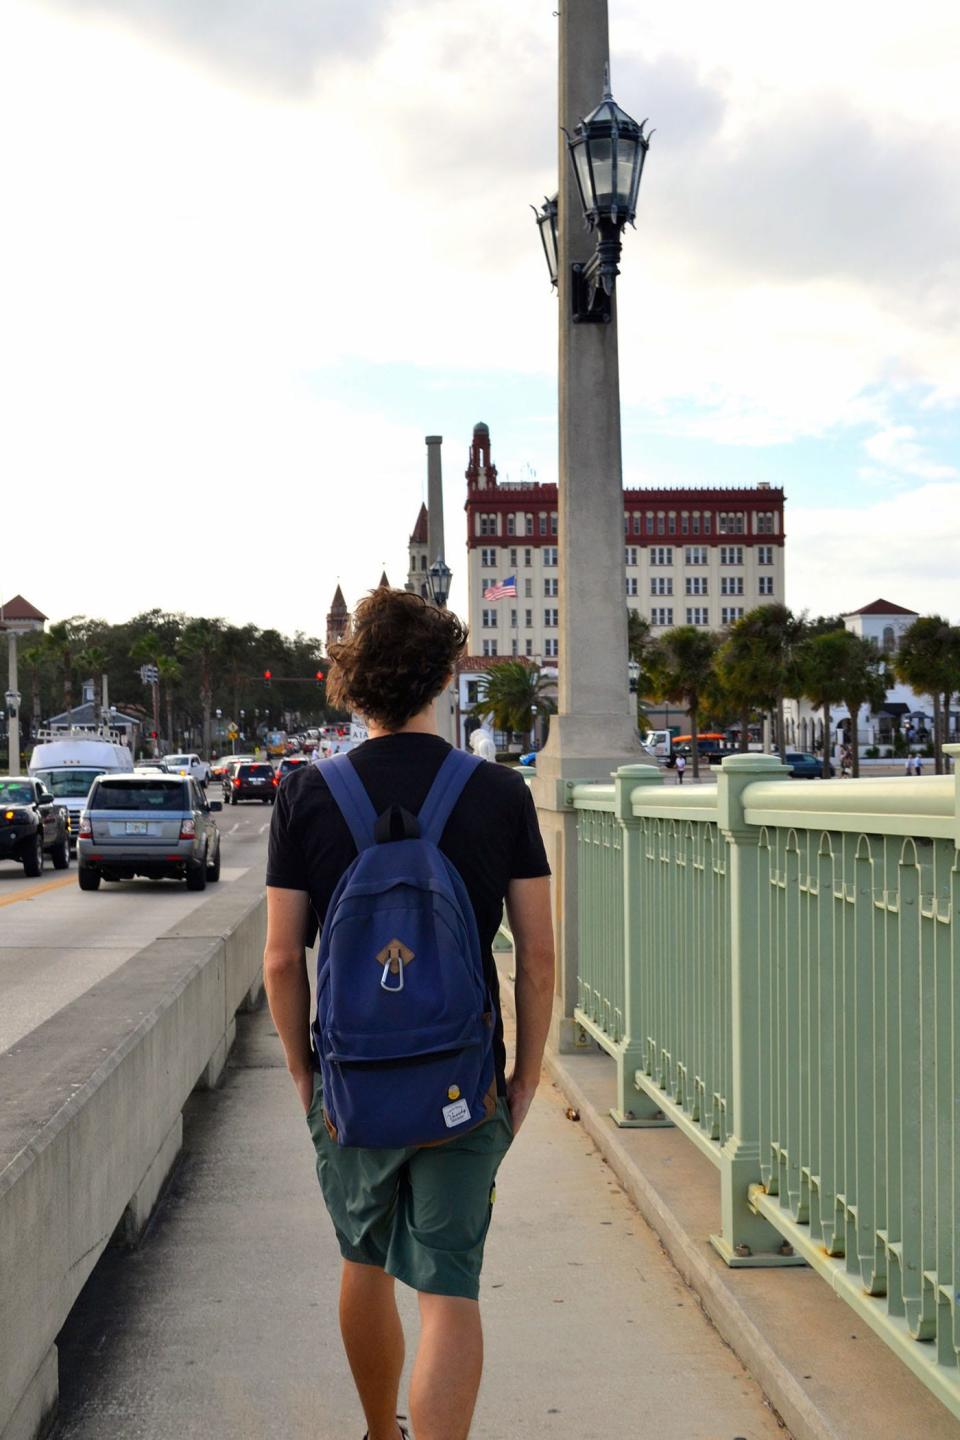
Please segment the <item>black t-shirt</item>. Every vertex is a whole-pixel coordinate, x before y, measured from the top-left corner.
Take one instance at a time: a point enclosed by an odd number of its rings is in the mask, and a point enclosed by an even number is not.
[[[504,899],[510,880],[546,876],[550,873],[533,802],[527,786],[515,771],[496,764],[482,763],[468,781],[442,834],[440,848],[460,873],[475,911],[487,982],[496,1012],[494,1052],[499,1092],[504,1093],[505,1055],[497,973],[491,946],[502,919]],[[337,883],[357,853],[352,836],[317,766],[300,766],[282,780],[277,796],[269,842],[266,885],[306,891],[321,926]],[[417,815],[450,746],[438,736],[418,733],[388,735],[368,741],[349,753],[378,816],[395,804]]]

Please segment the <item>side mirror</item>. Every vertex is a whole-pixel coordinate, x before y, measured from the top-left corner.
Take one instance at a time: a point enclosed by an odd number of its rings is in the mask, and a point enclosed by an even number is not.
[[[222,802],[217,800],[213,800],[208,803],[207,809],[211,812],[220,812],[223,808]]]

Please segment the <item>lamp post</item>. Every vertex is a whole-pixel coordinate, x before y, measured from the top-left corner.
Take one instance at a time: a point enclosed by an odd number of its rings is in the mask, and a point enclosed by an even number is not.
[[[434,604],[440,609],[444,609],[449,595],[452,572],[442,556],[438,556],[434,563],[427,572],[430,597]]]

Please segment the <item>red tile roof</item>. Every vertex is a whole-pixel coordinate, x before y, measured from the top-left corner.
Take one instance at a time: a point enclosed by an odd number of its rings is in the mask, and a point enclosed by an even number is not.
[[[414,528],[410,536],[410,543],[426,544],[428,540],[428,511],[425,503],[422,503]]]
[[[481,672],[507,662],[519,663],[528,668],[535,668],[534,661],[528,657],[520,656],[488,656],[469,655],[461,657],[456,666],[457,673]]]
[[[3,618],[10,621],[29,620],[45,621],[48,617],[25,600],[23,596],[18,594],[2,607]]]
[[[907,615],[916,616],[918,612],[904,608],[883,599],[879,599],[857,610],[845,613],[849,615]]]

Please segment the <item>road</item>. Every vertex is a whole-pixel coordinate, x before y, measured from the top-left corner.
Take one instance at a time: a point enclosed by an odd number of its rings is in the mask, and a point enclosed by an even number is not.
[[[97,892],[79,891],[75,859],[67,872],[54,872],[48,865],[40,879],[26,879],[19,863],[0,861],[0,1052],[8,1049],[29,1032],[118,967],[202,903],[212,891],[188,892],[183,884],[142,879],[114,883],[104,882]],[[255,803],[227,808],[217,817],[222,839],[221,885],[228,885],[254,867],[264,870],[271,808]],[[220,798],[219,786],[210,786],[210,799]]]

